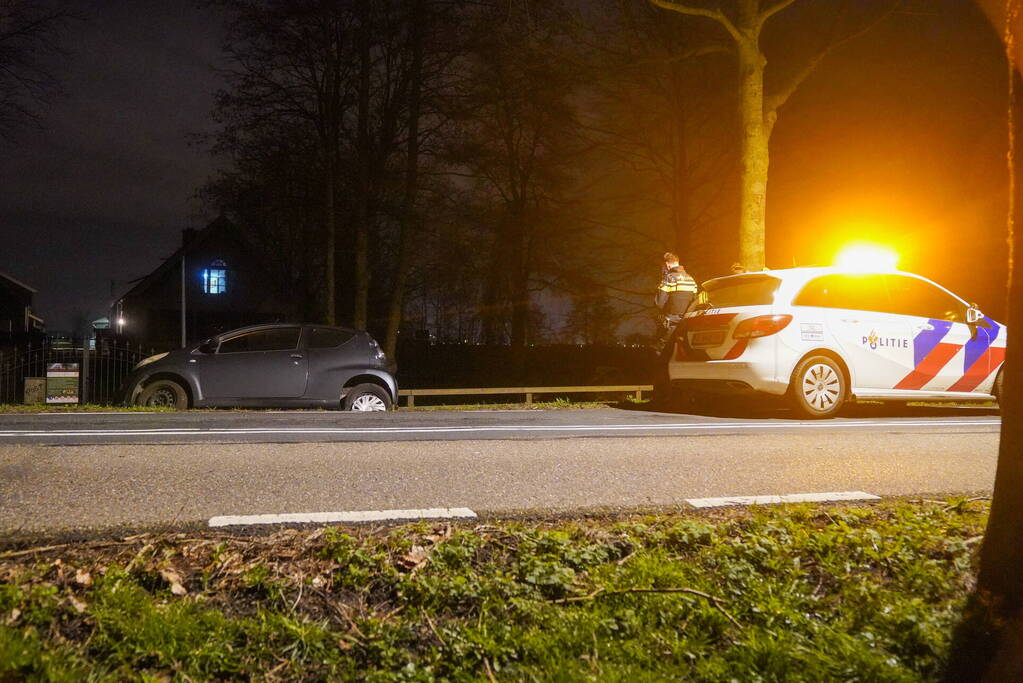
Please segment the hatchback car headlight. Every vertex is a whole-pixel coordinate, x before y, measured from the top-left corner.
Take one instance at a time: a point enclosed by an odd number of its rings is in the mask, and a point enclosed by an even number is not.
[[[154,355],[145,358],[134,366],[133,370],[136,370],[144,366],[157,361],[167,356],[170,353],[168,352],[158,354]]]
[[[373,339],[369,339],[369,348],[373,351],[374,359],[380,361],[384,360],[386,357],[385,353],[380,345]]]

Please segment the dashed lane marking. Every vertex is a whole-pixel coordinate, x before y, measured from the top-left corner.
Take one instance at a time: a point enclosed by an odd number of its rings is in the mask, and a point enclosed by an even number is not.
[[[844,492],[806,493],[774,495],[742,496],[686,499],[687,503],[693,507],[702,508],[749,505],[758,505],[811,502],[829,502],[871,500],[881,500],[879,496],[860,491],[848,491]]]
[[[434,519],[445,518],[476,518],[476,513],[468,508],[431,508],[425,509],[355,511],[308,513],[265,514],[257,515],[219,516],[209,518],[208,527],[306,523],[333,523],[344,522],[351,523],[396,520]]]

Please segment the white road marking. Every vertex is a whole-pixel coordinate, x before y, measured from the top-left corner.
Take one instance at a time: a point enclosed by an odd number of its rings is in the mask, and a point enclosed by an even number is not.
[[[346,522],[351,523],[377,521],[449,518],[476,518],[477,514],[468,508],[432,508],[426,509],[356,511],[309,513],[268,514],[240,516],[217,516],[208,520],[208,527],[297,523],[327,523]]]
[[[827,430],[923,427],[998,426],[1002,421],[996,420],[958,420],[839,422],[733,423],[708,423],[577,425],[512,425],[421,427],[329,428],[217,428],[211,429],[185,428],[55,430],[0,430],[0,438],[23,437],[140,436],[218,436],[241,435],[338,435],[484,433],[519,432],[589,432],[612,431],[624,432],[665,431],[719,431],[753,429],[796,429]]]
[[[747,505],[757,505],[810,502],[827,502],[869,500],[880,500],[879,496],[859,491],[809,493],[774,495],[744,496],[686,499],[687,503],[696,508],[702,508]]]

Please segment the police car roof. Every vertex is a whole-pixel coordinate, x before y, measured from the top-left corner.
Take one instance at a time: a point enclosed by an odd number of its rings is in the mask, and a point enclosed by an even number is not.
[[[860,275],[877,274],[893,274],[906,275],[927,280],[922,276],[910,272],[888,269],[867,270],[858,268],[847,268],[836,266],[815,266],[811,267],[801,267],[755,271],[718,277],[706,281],[700,286],[705,287],[711,283],[742,278],[770,276],[788,282],[805,282],[822,275],[835,274]]]

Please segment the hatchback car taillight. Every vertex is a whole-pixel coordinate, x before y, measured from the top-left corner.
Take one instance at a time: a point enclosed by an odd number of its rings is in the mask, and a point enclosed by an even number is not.
[[[777,314],[775,315],[763,315],[745,319],[738,324],[733,332],[733,338],[740,339],[758,338],[775,334],[785,328],[792,321],[792,316],[785,314]]]

